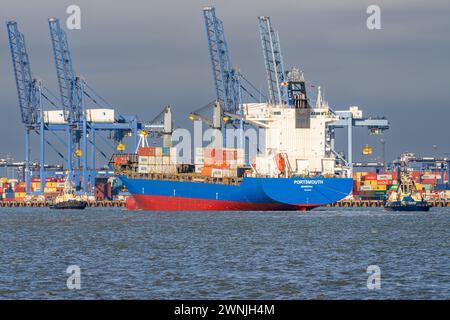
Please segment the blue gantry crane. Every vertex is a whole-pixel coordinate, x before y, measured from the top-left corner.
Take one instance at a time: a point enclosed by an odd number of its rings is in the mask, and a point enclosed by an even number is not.
[[[287,81],[287,76],[285,70],[278,32],[273,29],[270,18],[271,17],[265,16],[258,17],[261,41],[265,64],[269,95],[269,102],[273,104],[286,104],[288,100]]]
[[[236,113],[243,111],[240,107],[243,103],[244,97],[249,98],[256,102],[267,101],[266,96],[259,91],[241,72],[234,67],[231,61],[228,46],[225,35],[223,23],[216,15],[215,7],[204,7],[203,12],[204,20],[213,77],[217,104],[211,103],[201,109],[213,107],[213,120],[209,120],[196,112],[190,113],[190,118],[196,120],[200,120],[208,124],[213,124],[216,129],[220,121],[220,128],[224,129],[227,124],[235,126],[237,122],[242,130],[245,122]],[[243,147],[243,135],[239,136],[239,145]],[[222,130],[223,139],[225,140],[225,131]],[[218,114],[220,108],[220,119],[218,119]]]
[[[87,177],[88,173],[87,162],[87,141],[86,143],[87,131],[86,114],[84,109],[83,98],[83,80],[75,75],[66,33],[62,30],[58,19],[52,18],[48,20],[52,46],[62,106],[63,110],[64,120],[67,121],[67,164],[68,178],[71,183],[74,178],[73,164],[74,155],[81,155],[82,161],[81,165],[83,182],[84,186],[83,190],[87,191]],[[80,149],[80,142],[82,139],[82,146]]]
[[[13,21],[7,21],[7,27],[10,50],[17,91],[21,116],[21,120],[25,127],[25,171],[26,191],[30,194],[30,133],[34,131],[38,133],[40,137],[40,159],[39,164],[41,181],[45,181],[44,157],[45,139],[45,132],[43,115],[42,84],[38,79],[33,77],[30,62],[25,43],[25,38],[18,28],[17,22]],[[41,183],[39,192],[44,193],[44,183]]]
[[[7,28],[12,62],[16,83],[22,122],[26,128],[25,143],[25,176],[27,193],[30,193],[30,177],[32,173],[30,167],[30,132],[36,132],[39,136],[40,146],[39,155],[39,173],[41,184],[39,194],[44,193],[45,181],[47,175],[45,162],[46,146],[50,146],[67,164],[68,178],[76,182],[77,188],[80,192],[92,194],[94,190],[95,177],[98,173],[95,161],[96,150],[108,160],[108,156],[97,147],[96,136],[101,138],[108,144],[109,142],[99,132],[110,132],[109,138],[113,139],[119,152],[125,150],[122,141],[125,137],[132,137],[132,149],[135,150],[137,144],[138,132],[142,125],[135,116],[117,114],[112,107],[88,85],[84,79],[76,75],[73,65],[68,43],[67,35],[61,27],[58,19],[52,18],[48,21],[56,68],[61,101],[56,102],[53,98],[58,99],[43,85],[41,81],[33,77],[23,34],[18,29],[17,22],[13,21],[7,22]],[[65,156],[51,144],[47,138],[46,132],[51,132],[66,148]],[[85,109],[87,98],[96,105],[107,105],[110,109]],[[54,110],[47,110],[44,106],[44,101],[49,102]],[[66,139],[62,139],[57,133],[66,132]],[[89,152],[90,160],[88,162],[88,143],[91,147]],[[100,114],[107,114],[102,119],[98,120]],[[107,121],[103,119],[109,115],[113,115]],[[80,172],[82,178],[83,186],[80,182]],[[88,188],[89,179],[92,187]]]
[[[53,53],[63,110],[64,118],[67,122],[68,144],[67,158],[69,177],[74,178],[74,173],[81,171],[84,192],[88,191],[88,178],[91,182],[91,188],[90,192],[93,192],[94,178],[96,174],[95,165],[95,138],[100,130],[112,132],[111,138],[115,141],[119,151],[123,151],[122,139],[128,135],[133,137],[133,151],[137,146],[137,132],[140,126],[135,116],[125,116],[119,115],[111,122],[97,121],[87,114],[91,114],[93,109],[86,109],[86,99],[90,99],[93,103],[98,104],[99,100],[107,104],[105,100],[96,94],[96,92],[88,85],[84,79],[76,74],[74,68],[70,49],[66,32],[61,28],[59,19],[51,18],[48,21]],[[88,138],[91,145],[91,155],[90,164],[88,164]],[[74,166],[79,170],[73,170]],[[78,184],[80,179],[76,178]]]
[[[212,67],[212,68],[217,100],[218,100],[223,110],[231,112],[237,112],[240,99],[240,83],[239,74],[232,66],[229,54],[228,47],[224,32],[223,23],[216,15],[214,7],[207,7],[203,9],[207,39]]]

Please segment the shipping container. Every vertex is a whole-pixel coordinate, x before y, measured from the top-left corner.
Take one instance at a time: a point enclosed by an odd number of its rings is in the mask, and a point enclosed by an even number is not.
[[[147,165],[138,165],[138,173],[140,173],[144,174],[149,173],[149,166]]]
[[[149,156],[138,156],[138,162],[141,166],[141,164],[144,165],[148,165],[149,163]]]
[[[202,173],[203,165],[197,165],[196,163],[195,168],[195,173],[201,174]]]
[[[378,174],[377,176],[377,180],[382,181],[388,180],[391,181],[392,179],[392,175],[390,174]]]
[[[211,176],[212,174],[212,168],[207,166],[205,166],[202,168],[201,175],[204,176]]]
[[[140,147],[138,150],[138,155],[141,156],[155,156],[156,152],[154,147]]]
[[[377,183],[377,185],[380,185],[378,186],[382,185],[386,186],[394,184],[393,183],[393,181],[391,180],[378,180]]]
[[[162,155],[165,156],[170,156],[170,148],[168,147],[163,147],[162,150]]]
[[[119,165],[125,165],[129,163],[130,161],[131,160],[129,156],[125,155],[116,155],[114,159],[114,162]]]
[[[223,171],[224,170],[220,169],[213,168],[211,172],[211,175],[212,177],[221,178],[223,177]]]

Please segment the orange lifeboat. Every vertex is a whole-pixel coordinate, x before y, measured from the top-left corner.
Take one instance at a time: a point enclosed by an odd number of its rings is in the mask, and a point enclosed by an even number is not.
[[[278,153],[277,155],[276,153],[275,159],[277,166],[277,167],[281,174],[285,172],[286,165],[284,157],[282,154]]]

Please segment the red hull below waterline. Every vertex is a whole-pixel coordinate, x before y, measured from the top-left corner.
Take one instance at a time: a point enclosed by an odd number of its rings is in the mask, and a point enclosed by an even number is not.
[[[215,200],[191,198],[160,196],[138,195],[134,195],[129,197],[126,203],[127,209],[132,210],[170,211],[307,211],[319,206],[321,205],[310,204],[306,205],[291,205],[279,203],[258,203],[242,202]]]

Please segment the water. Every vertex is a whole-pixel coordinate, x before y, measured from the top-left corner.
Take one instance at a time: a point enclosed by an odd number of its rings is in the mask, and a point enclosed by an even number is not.
[[[450,299],[450,209],[433,208],[429,213],[392,214],[379,209],[322,209],[304,214],[288,212],[206,213],[154,213],[129,212],[119,209],[88,209],[78,212],[60,212],[42,208],[2,208],[0,212],[0,299],[24,298],[29,299],[176,299],[213,298],[240,299]],[[65,283],[70,275],[65,272],[69,265],[78,265],[81,269],[81,290],[69,290]],[[368,265],[378,265],[381,270],[381,289],[372,291],[367,288]]]

